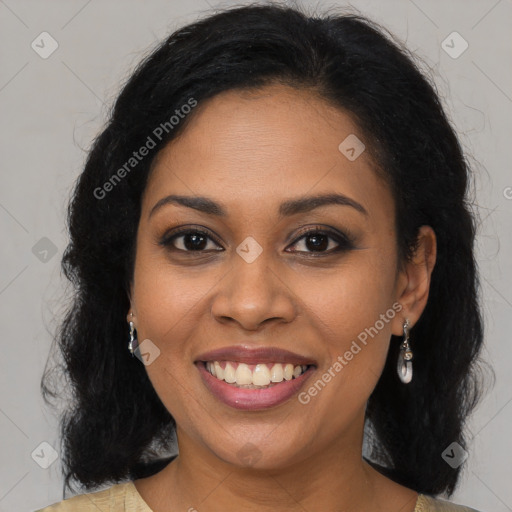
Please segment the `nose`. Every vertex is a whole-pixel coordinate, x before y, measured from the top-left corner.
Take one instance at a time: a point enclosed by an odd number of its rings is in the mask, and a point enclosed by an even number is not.
[[[228,273],[221,281],[211,309],[212,316],[221,323],[236,322],[245,330],[252,331],[259,330],[265,322],[265,326],[272,321],[286,323],[291,322],[296,314],[298,301],[294,299],[292,291],[282,277],[272,268],[269,259],[264,255],[265,251],[249,264],[235,252],[233,256],[233,261]]]

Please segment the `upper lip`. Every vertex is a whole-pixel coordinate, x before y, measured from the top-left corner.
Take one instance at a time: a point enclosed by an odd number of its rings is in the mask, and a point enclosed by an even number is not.
[[[223,360],[240,362],[248,364],[267,363],[290,363],[296,365],[315,365],[316,361],[314,359],[286,350],[275,347],[260,347],[252,348],[242,345],[224,347],[201,354],[197,357],[195,362],[219,361]]]

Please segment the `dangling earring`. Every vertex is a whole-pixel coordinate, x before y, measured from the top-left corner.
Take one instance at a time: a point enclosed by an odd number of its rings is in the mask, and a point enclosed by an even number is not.
[[[138,345],[138,341],[136,335],[134,334],[135,330],[134,328],[134,324],[131,320],[129,323],[130,329],[130,340],[128,346],[130,352],[134,357],[134,352],[136,349]],[[133,317],[133,313],[131,313],[132,318]]]
[[[412,366],[412,362],[413,354],[410,348],[409,341],[409,322],[407,318],[403,325],[404,334],[403,336],[403,340],[400,346],[400,350],[398,358],[397,367],[398,376],[403,383],[409,383],[412,379],[413,370]]]

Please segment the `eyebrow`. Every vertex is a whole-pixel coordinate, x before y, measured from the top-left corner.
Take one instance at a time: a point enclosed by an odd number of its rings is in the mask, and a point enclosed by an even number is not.
[[[368,212],[361,204],[345,195],[336,193],[330,193],[328,194],[322,194],[295,199],[295,198],[284,201],[280,206],[278,212],[280,218],[310,211],[323,206],[334,205],[348,206],[353,208],[364,215],[368,217]],[[207,197],[200,196],[168,195],[157,202],[150,211],[148,219],[159,209],[165,205],[170,204],[175,204],[194,209],[207,214],[222,217],[228,217],[227,211],[222,205]]]

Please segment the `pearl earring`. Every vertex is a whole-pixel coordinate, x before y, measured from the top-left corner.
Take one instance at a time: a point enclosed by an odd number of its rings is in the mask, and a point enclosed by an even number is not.
[[[130,330],[130,340],[128,344],[128,348],[133,357],[134,356],[134,352],[136,349],[138,345],[138,341],[135,332],[133,320],[129,322]],[[133,317],[133,313],[131,313],[131,317]]]
[[[397,372],[400,379],[403,383],[409,383],[412,379],[413,370],[412,366],[412,362],[413,354],[409,344],[409,322],[407,318],[403,325],[404,334],[403,335],[403,340],[400,347],[400,352],[398,357],[397,368]]]

